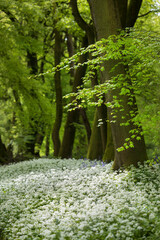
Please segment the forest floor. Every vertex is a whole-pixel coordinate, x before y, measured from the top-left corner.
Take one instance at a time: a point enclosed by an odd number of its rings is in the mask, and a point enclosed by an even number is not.
[[[133,168],[129,171],[125,171],[118,173],[112,171],[111,164],[106,164],[100,161],[96,161],[69,159],[42,159],[26,161],[6,166],[0,166],[0,231],[2,231],[4,239],[11,240],[15,239],[20,240],[66,240],[128,240],[138,240],[146,239],[155,240],[159,239],[160,233],[160,164],[148,165],[142,166],[138,169]]]

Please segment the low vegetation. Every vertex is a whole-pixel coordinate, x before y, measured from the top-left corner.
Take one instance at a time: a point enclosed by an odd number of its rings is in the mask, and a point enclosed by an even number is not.
[[[156,164],[141,166],[137,169],[133,168],[129,171],[126,170],[120,173],[112,171],[111,164],[105,164],[99,161],[80,160],[70,159],[41,159],[22,162],[0,167],[0,223],[1,239],[14,240],[30,240],[54,239],[61,240],[90,240],[94,239],[101,240],[125,240],[140,240],[144,239],[157,240],[160,235],[160,164]]]

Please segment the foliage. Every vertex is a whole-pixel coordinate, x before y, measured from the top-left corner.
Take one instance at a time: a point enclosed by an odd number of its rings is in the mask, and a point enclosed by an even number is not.
[[[159,147],[159,134],[154,133],[159,123],[159,95],[158,91],[159,87],[159,52],[160,50],[159,37],[156,32],[150,32],[134,30],[128,30],[127,28],[126,32],[122,32],[119,36],[112,36],[107,39],[103,39],[85,49],[83,49],[71,58],[61,63],[58,69],[63,69],[70,70],[70,61],[75,61],[75,69],[81,65],[77,61],[79,55],[89,53],[94,57],[83,64],[88,65],[88,71],[83,80],[83,87],[80,86],[77,93],[70,93],[64,97],[67,98],[75,96],[74,100],[66,106],[71,110],[77,108],[91,106],[100,106],[103,101],[103,95],[107,93],[111,89],[119,88],[121,91],[120,95],[127,95],[130,100],[127,104],[133,105],[133,93],[137,96],[136,97],[140,110],[138,115],[136,115],[132,112],[130,112],[130,116],[134,124],[139,125],[139,122],[142,122],[144,133],[146,133],[147,141],[149,141],[150,136],[154,137],[154,145],[157,150]],[[113,70],[123,65],[127,68],[125,74],[117,74],[114,78],[105,80],[105,82],[95,86],[94,88],[90,85],[90,81],[96,70],[103,73],[104,69],[103,64],[111,59],[120,60],[119,63],[114,65]],[[113,96],[113,101],[104,103],[109,107],[115,109],[113,119],[112,121],[116,121],[116,111],[125,111],[121,106],[121,101],[115,96]],[[128,146],[128,141],[126,138],[126,142],[120,150],[130,147],[132,146],[132,140]],[[137,137],[137,132],[132,132],[132,138]],[[125,118],[123,124],[127,126],[130,122],[125,122]],[[57,71],[56,67],[53,71]],[[130,86],[130,79],[132,83]],[[96,95],[96,101],[94,100]]]
[[[134,122],[138,124],[141,120],[148,148],[152,148],[150,155],[154,154],[159,155],[159,115],[159,95],[158,91],[159,87],[159,20],[158,15],[159,1],[151,0],[145,0],[143,2],[140,14],[134,30],[121,33],[118,37],[112,36],[107,40],[103,40],[85,49],[80,49],[84,35],[84,31],[80,29],[73,16],[69,4],[69,0],[53,0],[49,1],[25,0],[7,0],[0,3],[0,55],[1,59],[0,66],[0,134],[7,148],[11,145],[14,155],[26,152],[26,145],[32,140],[36,132],[43,135],[44,139],[48,133],[51,134],[53,123],[56,113],[55,108],[56,104],[55,99],[54,74],[58,67],[61,72],[63,95],[67,95],[63,100],[63,105],[68,104],[69,109],[73,109],[77,107],[83,107],[88,108],[89,121],[91,125],[93,118],[93,112],[96,106],[100,106],[103,101],[103,94],[114,88],[121,88],[121,92],[122,96],[129,95],[134,88],[140,110],[140,114],[136,117],[131,113]],[[126,66],[128,64],[127,76],[119,75],[109,81],[91,88],[91,80],[97,69],[99,83],[104,70],[103,62],[111,59],[121,60],[121,64]],[[75,69],[80,66],[78,60],[82,53],[90,56],[87,62],[87,72],[82,86],[80,86],[76,95],[77,99],[70,103],[70,96],[75,98],[75,93],[71,93],[72,85],[70,78],[70,71],[71,63],[75,63]],[[56,28],[62,35],[62,64],[56,68],[54,66],[54,49],[55,45],[54,34]],[[91,24],[91,16],[89,6],[87,1],[77,0],[78,6],[81,17],[89,24]],[[83,130],[78,132],[75,142],[74,155],[80,157],[76,149],[81,145],[83,154],[85,154],[87,143],[81,144],[79,139],[84,143],[85,133],[84,126]],[[37,61],[37,72],[33,74],[27,58],[28,52],[36,56],[35,61]],[[73,41],[75,54],[72,58],[68,58],[69,54],[67,48],[67,34],[71,35]],[[107,106],[123,111],[121,108],[121,102],[113,96],[113,102],[106,102]],[[64,116],[60,133],[60,137],[62,138],[65,126],[66,114],[66,108],[63,109]],[[132,79],[133,89],[124,84],[128,76]],[[132,146],[132,139],[127,139],[122,149]],[[44,154],[44,148],[45,140],[42,149],[42,154]],[[116,112],[113,120],[116,121]],[[136,132],[131,134],[136,137]],[[128,124],[124,119],[124,124]]]
[[[56,159],[40,159],[0,167],[0,192],[1,196],[0,211],[0,229],[3,230],[3,235],[8,239],[56,239],[123,239],[133,240],[148,239],[153,240],[158,238],[160,233],[160,203],[159,189],[160,183],[160,165],[156,164],[151,166],[146,165],[142,166],[138,169],[132,168],[129,172],[125,171],[120,174],[111,171],[111,165],[105,165],[99,161],[95,162],[91,162],[87,160],[78,160],[70,159],[66,160]]]
[[[7,0],[0,3],[0,54],[1,58],[0,69],[0,84],[1,88],[0,93],[1,118],[0,125],[0,133],[6,146],[12,145],[14,156],[26,152],[26,146],[34,137],[35,133],[45,135],[46,133],[51,134],[55,113],[55,97],[54,76],[50,74],[45,74],[49,68],[54,65],[54,32],[55,28],[60,31],[63,39],[61,56],[62,54],[64,58],[68,57],[66,38],[67,33],[71,34],[73,38],[76,37],[76,45],[79,49],[80,42],[84,34],[74,20],[70,10],[68,0],[39,1],[33,0],[28,1],[22,0]],[[72,87],[69,82],[69,75],[62,72],[63,85],[65,94],[71,91]],[[82,9],[82,4],[80,0],[81,10],[84,16],[86,7]],[[28,59],[28,52],[32,58]],[[34,56],[34,61],[31,60]],[[63,129],[65,124],[63,122]]]

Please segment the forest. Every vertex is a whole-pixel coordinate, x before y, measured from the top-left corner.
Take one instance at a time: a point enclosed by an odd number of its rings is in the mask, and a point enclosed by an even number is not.
[[[159,240],[160,231],[160,104],[160,0],[23,0],[0,0],[0,7],[0,240],[108,240]]]
[[[108,1],[109,6],[99,7],[92,5],[92,1],[38,1],[34,0],[26,1],[19,1],[1,1],[0,8],[0,54],[1,58],[0,67],[0,83],[1,87],[0,94],[0,160],[2,164],[43,156],[65,158],[71,157],[76,158],[100,159],[106,162],[114,161],[114,168],[117,169],[124,165],[137,164],[138,161],[142,162],[149,158],[159,155],[159,85],[159,1],[139,1],[134,5],[131,0],[127,7],[127,2],[122,5],[119,1],[120,9],[119,20],[116,16],[118,10],[115,6],[113,14],[109,14],[112,9],[112,4]],[[106,21],[108,27],[104,27]],[[101,13],[104,8],[108,9]]]

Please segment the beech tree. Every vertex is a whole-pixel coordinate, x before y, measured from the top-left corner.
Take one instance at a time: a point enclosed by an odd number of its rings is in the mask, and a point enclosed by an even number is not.
[[[2,89],[5,89],[6,98],[12,107],[10,111],[14,111],[10,119],[10,124],[7,131],[3,132],[2,139],[6,145],[12,144],[14,155],[23,155],[39,154],[39,149],[35,151],[35,148],[39,148],[38,145],[41,145],[45,134],[47,123],[45,117],[49,116],[48,111],[51,106],[50,102],[47,99],[44,86],[49,84],[45,82],[44,76],[37,79],[33,77],[43,71],[45,59],[47,52],[42,52],[42,48],[46,48],[52,30],[48,27],[50,18],[51,11],[47,11],[47,9],[41,7],[42,1],[40,5],[32,3],[30,4],[26,2],[14,1],[10,4],[10,1],[2,1],[0,4],[0,17],[1,39],[0,50],[1,60],[1,73],[0,80]],[[8,132],[9,139],[7,139],[7,132]],[[50,119],[52,118],[50,111]],[[5,44],[5,48],[3,43],[3,41]]]
[[[134,125],[134,122],[132,121],[131,114],[134,110],[135,116],[137,113],[137,106],[135,97],[132,98],[132,104],[127,104],[131,101],[127,95],[121,95],[121,89],[117,88],[113,90],[111,89],[107,94],[107,100],[112,103],[113,99],[113,96],[116,96],[121,102],[123,108],[123,112],[118,109],[114,108],[114,111],[112,108],[108,108],[109,112],[109,118],[111,125],[113,139],[115,151],[115,156],[113,168],[118,169],[123,166],[128,166],[132,164],[137,166],[138,162],[143,163],[147,158],[146,150],[145,146],[144,137],[140,135],[132,140],[133,142],[133,146],[120,152],[119,150],[124,143],[126,139],[131,137],[131,132],[136,129],[139,133],[139,126]],[[112,35],[116,35],[120,33],[120,31],[128,27],[133,27],[136,21],[143,0],[124,0],[126,1],[118,0],[88,0],[90,7],[95,29],[97,38],[98,41],[103,38],[107,38]],[[124,75],[127,67],[122,64],[116,60],[112,59],[104,63],[103,82],[105,82],[117,75],[123,74]],[[113,124],[113,113],[116,109],[116,120]],[[130,124],[125,125],[123,118]],[[130,79],[126,79],[127,83],[131,84]]]
[[[106,130],[108,129],[109,131],[110,127],[106,125],[110,125],[109,121],[108,123],[106,122],[107,118],[107,109],[105,105],[106,104],[103,104],[97,108],[95,112],[94,120],[92,128],[92,132],[88,148],[87,154],[87,158],[92,159],[102,159],[106,148],[108,149],[106,152],[105,156],[104,161],[109,161],[109,157],[113,159],[113,154],[108,155],[108,152],[114,152],[108,148],[109,145],[112,146],[111,141],[112,143],[112,139],[106,136],[110,133]],[[72,9],[72,13],[77,23],[82,30],[85,31],[86,35],[88,39],[88,45],[95,43],[95,34],[92,21],[91,22],[90,13],[88,16],[89,20],[88,21],[82,18],[79,8],[77,0],[70,0],[70,4]],[[92,76],[90,80],[91,82],[92,88],[93,86],[98,85],[99,79],[98,81],[97,71],[95,68],[93,76]],[[98,127],[98,123],[100,119],[104,122]],[[93,59],[90,53],[89,55],[89,59]],[[105,95],[103,99],[105,102]]]

